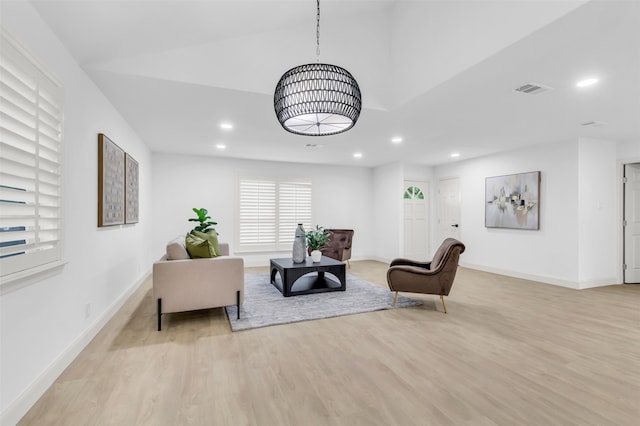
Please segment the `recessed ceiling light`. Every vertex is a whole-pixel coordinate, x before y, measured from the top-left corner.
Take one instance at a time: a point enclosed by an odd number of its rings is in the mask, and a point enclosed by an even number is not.
[[[453,158],[455,158],[460,157],[460,153],[452,153],[450,156]]]
[[[588,78],[577,82],[576,85],[578,87],[586,87],[594,84],[598,82],[598,78]]]
[[[233,129],[233,125],[231,123],[225,122],[220,124],[220,128],[224,130],[229,130]]]
[[[404,140],[400,137],[393,137],[391,140],[392,143],[400,143]]]
[[[228,147],[224,144],[220,143],[218,144],[216,144],[216,149],[220,150],[224,150]]]
[[[356,158],[362,158],[363,154],[359,152],[357,152],[353,154],[353,157]]]

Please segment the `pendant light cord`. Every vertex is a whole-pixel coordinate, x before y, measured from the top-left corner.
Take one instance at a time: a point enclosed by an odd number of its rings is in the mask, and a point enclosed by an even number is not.
[[[317,62],[319,62],[320,50],[320,0],[317,0],[317,30],[316,34],[317,42],[316,57],[317,55]]]

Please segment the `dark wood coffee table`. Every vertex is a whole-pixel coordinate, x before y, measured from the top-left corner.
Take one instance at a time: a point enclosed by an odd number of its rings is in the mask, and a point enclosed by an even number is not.
[[[292,258],[282,258],[270,259],[270,268],[271,272],[270,276],[271,282],[285,297],[307,294],[334,291],[346,291],[346,272],[344,263],[324,256],[322,256],[321,261],[313,264],[311,257],[307,257],[305,263],[293,263]],[[338,279],[336,280],[325,275],[327,273],[331,274]],[[280,273],[281,281],[276,280],[276,274]]]

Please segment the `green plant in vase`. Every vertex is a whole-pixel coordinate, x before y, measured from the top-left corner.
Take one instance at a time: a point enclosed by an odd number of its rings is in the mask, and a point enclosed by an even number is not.
[[[331,236],[331,232],[316,224],[316,228],[307,232],[306,237],[307,246],[312,250],[311,252],[312,262],[320,262],[322,254],[320,250],[324,246]]]
[[[208,215],[208,210],[204,208],[193,208],[192,210],[196,213],[197,217],[188,219],[188,221],[199,223],[185,236],[185,245],[189,255],[193,258],[201,258],[216,257],[221,255],[216,230],[212,227],[218,223],[211,220],[211,216]]]

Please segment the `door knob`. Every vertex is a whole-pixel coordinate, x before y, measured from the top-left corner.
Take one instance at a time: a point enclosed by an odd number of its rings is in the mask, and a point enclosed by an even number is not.
[[[456,227],[456,228],[460,226],[457,224],[453,224],[450,226],[455,227]]]

